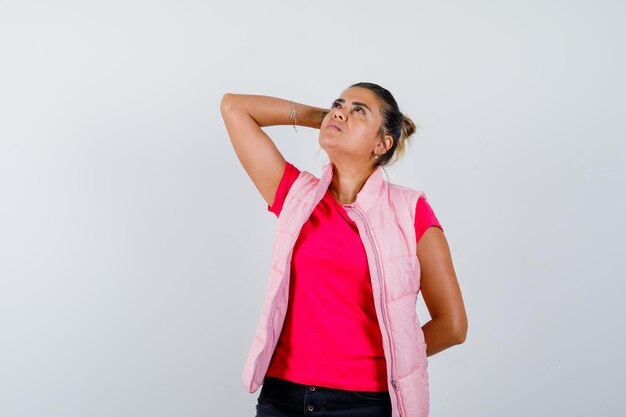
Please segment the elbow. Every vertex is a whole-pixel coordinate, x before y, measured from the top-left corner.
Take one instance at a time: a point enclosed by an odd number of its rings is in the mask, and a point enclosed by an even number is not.
[[[465,342],[466,340],[468,324],[467,326],[467,320],[463,320],[465,321],[460,325],[455,326],[455,329],[453,333],[454,335],[455,344],[461,344]]]
[[[223,114],[224,113],[228,111],[232,108],[234,99],[235,99],[236,95],[237,94],[229,93],[225,93],[222,97],[220,104],[220,110]]]
[[[459,345],[464,343],[466,339],[466,332],[460,333],[462,332],[457,332],[455,335],[455,344]]]

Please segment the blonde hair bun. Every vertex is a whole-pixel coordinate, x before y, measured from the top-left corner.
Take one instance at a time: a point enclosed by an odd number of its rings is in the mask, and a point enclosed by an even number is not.
[[[402,115],[403,119],[401,129],[401,134],[396,147],[393,157],[394,162],[400,159],[404,154],[406,150],[407,146],[407,142],[412,138],[415,133],[417,129],[416,125],[410,118],[403,114]]]

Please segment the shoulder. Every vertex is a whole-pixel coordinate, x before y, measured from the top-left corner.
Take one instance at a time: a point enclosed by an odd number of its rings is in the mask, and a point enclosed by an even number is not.
[[[299,170],[298,168],[297,173],[294,171],[295,176],[294,181],[291,188],[295,191],[301,191],[310,189],[315,187],[319,183],[320,179],[313,174],[305,170]]]
[[[289,188],[285,196],[284,205],[289,207],[291,209],[296,206],[301,204],[306,203],[312,199],[315,191],[319,183],[320,179],[311,173],[305,170],[293,171],[294,176]]]
[[[303,170],[298,172],[298,174],[294,182],[292,187],[297,189],[302,188],[306,188],[315,187],[319,183],[320,179],[314,175],[307,171]]]
[[[421,190],[417,190],[409,187],[398,184],[387,182],[388,186],[389,193],[394,201],[402,201],[411,206],[415,209],[418,201],[421,197],[425,200],[427,199],[425,192]]]

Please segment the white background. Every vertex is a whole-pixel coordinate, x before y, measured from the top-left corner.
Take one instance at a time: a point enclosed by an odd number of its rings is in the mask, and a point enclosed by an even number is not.
[[[0,1],[0,417],[254,416],[257,395],[244,390],[240,373],[259,315],[267,279],[276,220],[236,158],[219,113],[220,99],[225,92],[271,95],[326,108],[351,83],[370,80],[393,92],[402,110],[421,126],[405,158],[387,170],[390,181],[426,192],[450,244],[469,319],[467,342],[429,357],[431,416],[624,416],[624,342],[626,139],[626,7],[622,1],[392,1],[240,2],[131,1]],[[316,129],[280,126],[265,128],[288,161],[319,176],[327,155],[319,148]],[[423,324],[429,319],[421,296],[417,308]]]

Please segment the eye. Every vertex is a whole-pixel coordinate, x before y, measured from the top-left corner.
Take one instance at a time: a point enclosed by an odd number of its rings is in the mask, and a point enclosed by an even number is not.
[[[333,102],[331,106],[331,108],[335,107],[340,104],[337,102]]]
[[[359,109],[356,111],[360,111],[363,113],[361,114],[366,114],[366,112],[363,107],[359,106],[356,106],[355,109]]]

